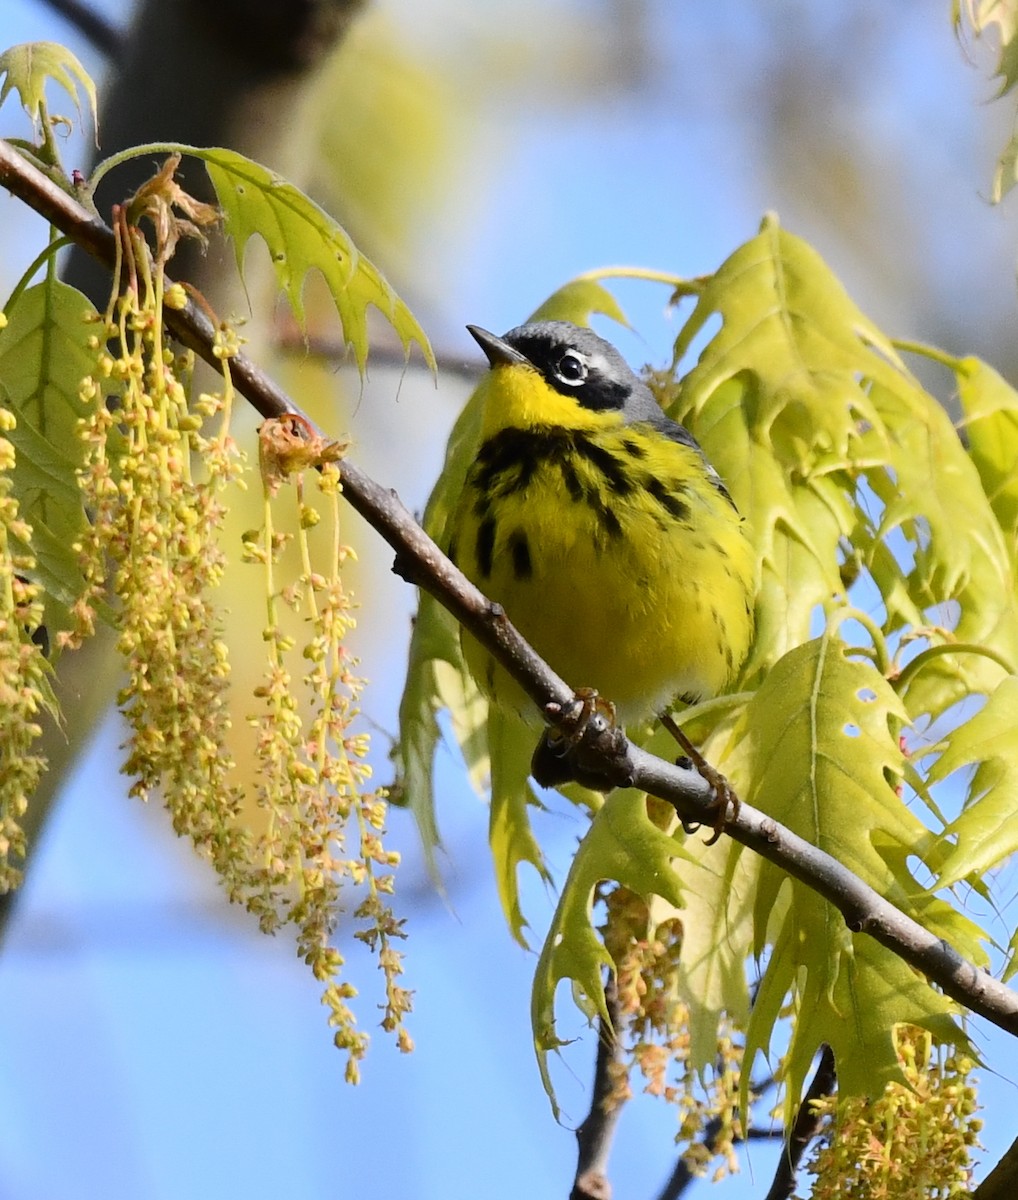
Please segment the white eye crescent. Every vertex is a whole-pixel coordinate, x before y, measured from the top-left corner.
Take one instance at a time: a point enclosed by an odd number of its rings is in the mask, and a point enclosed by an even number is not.
[[[556,365],[555,374],[560,381],[571,386],[576,386],[582,383],[587,378],[588,370],[588,364],[586,358],[575,350],[568,350],[562,356]]]

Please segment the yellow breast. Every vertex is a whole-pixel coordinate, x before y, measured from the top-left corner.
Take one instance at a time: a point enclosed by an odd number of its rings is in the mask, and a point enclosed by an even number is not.
[[[737,511],[708,474],[700,454],[644,423],[631,424],[596,413],[585,427],[565,428],[546,421],[506,425],[504,410],[489,426],[452,525],[451,552],[467,576],[502,606],[522,634],[573,688],[592,687],[617,705],[621,721],[642,720],[662,710],[674,697],[701,698],[722,691],[746,656],[752,632],[753,555]],[[534,721],[540,716],[519,687],[468,634],[463,646],[469,668],[489,696]],[[516,402],[526,404],[525,388]]]

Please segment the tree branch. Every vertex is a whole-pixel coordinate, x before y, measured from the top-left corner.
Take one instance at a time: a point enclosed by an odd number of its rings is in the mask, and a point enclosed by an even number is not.
[[[1018,1139],[1008,1149],[989,1175],[978,1185],[972,1194],[972,1200],[1012,1200],[1018,1193]]]
[[[840,910],[850,930],[867,933],[943,989],[946,994],[1009,1033],[1018,1035],[1018,994],[964,958],[952,946],[897,909],[842,864],[745,801],[724,828],[728,834],[809,887]],[[571,688],[549,668],[510,623],[501,607],[489,601],[446,557],[392,490],[382,487],[347,459],[339,464],[345,497],[397,552],[398,570],[437,598],[513,675],[543,712],[555,705],[568,712],[575,697]],[[30,164],[11,146],[0,140],[0,183],[107,265],[113,261],[113,232]],[[604,752],[604,773],[668,801],[684,820],[711,824],[715,818],[713,789],[698,773],[658,759],[619,737],[611,754]],[[234,385],[264,417],[300,412],[294,401],[253,362],[241,355],[230,361]],[[214,326],[192,303],[184,310],[166,310],[166,319],[175,336],[212,365],[219,367],[212,350]],[[603,733],[595,718],[589,722],[593,754]]]
[[[588,1115],[577,1129],[578,1157],[576,1174],[569,1200],[611,1200],[612,1189],[607,1177],[607,1166],[615,1131],[624,1101],[616,1095],[613,1067],[621,1062],[619,1032],[621,1028],[621,1013],[615,976],[610,972],[605,987],[605,1001],[608,1018],[600,1017],[599,1034],[592,1099]]]
[[[335,368],[354,365],[354,358],[346,342],[338,338],[314,334],[304,337],[299,330],[287,329],[278,335],[275,344],[282,351],[297,357],[312,356]],[[483,374],[486,367],[451,350],[435,350],[435,358],[439,373],[447,377],[453,376],[474,385]],[[401,345],[393,338],[393,344],[372,345],[370,358],[373,366],[403,371],[407,364]]]
[[[801,1102],[788,1140],[781,1155],[775,1175],[765,1200],[789,1200],[795,1189],[799,1165],[808,1146],[820,1129],[821,1119],[813,1108],[812,1102],[832,1093],[836,1085],[836,1066],[832,1049],[825,1045],[822,1049],[817,1069]]]

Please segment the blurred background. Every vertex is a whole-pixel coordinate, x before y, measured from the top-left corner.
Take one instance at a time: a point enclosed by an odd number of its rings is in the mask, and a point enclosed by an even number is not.
[[[257,49],[250,69],[219,49],[251,36],[243,6],[217,5],[207,42],[182,55],[160,23],[198,4],[146,3],[133,32],[130,0],[91,0],[92,29],[69,0],[3,0],[0,44],[47,39],[68,45],[108,94],[99,134],[104,154],[126,141],[169,139],[235,145],[311,190],[387,275],[427,329],[442,362],[437,386],[417,361],[405,372],[385,357],[385,329],[366,384],[338,360],[339,331],[312,303],[314,355],[280,323],[250,322],[251,349],[329,429],[351,433],[357,462],[419,511],[440,468],[445,438],[481,364],[464,323],[505,331],[574,274],[608,264],[641,265],[689,277],[711,271],[754,231],[767,209],[816,246],[859,303],[888,333],[984,356],[1014,381],[1017,375],[1014,206],[988,204],[994,162],[1009,133],[1010,104],[993,104],[986,54],[955,39],[945,3],[809,0],[676,5],[666,0],[375,0],[358,14],[337,55],[281,44],[279,61]],[[487,814],[449,749],[438,766],[441,892],[426,871],[411,816],[393,810],[388,841],[403,852],[395,906],[408,925],[406,984],[415,989],[414,1054],[403,1058],[378,1031],[357,1089],[345,1086],[315,985],[284,936],[268,940],[224,900],[212,875],[173,834],[162,810],[126,799],[118,720],[96,707],[74,716],[85,742],[38,838],[24,889],[9,913],[0,965],[0,1200],[300,1196],[555,1198],[567,1196],[575,1164],[574,1136],[554,1123],[533,1062],[528,1003],[534,958],[511,941],[498,908],[486,840]],[[351,515],[349,535],[361,557],[353,587],[365,608],[358,636],[378,781],[386,782],[414,596],[390,571],[391,553]],[[611,1171],[618,1197],[655,1197],[674,1168],[675,1112],[643,1098],[625,1112]],[[636,365],[665,363],[678,323],[662,285],[625,283],[615,289],[634,328],[599,326]],[[1013,1137],[1014,1045],[978,1025],[973,1033],[985,1056],[986,1164],[993,1164]],[[5,296],[43,244],[46,228],[6,195],[0,198],[0,285]],[[589,1030],[556,1074],[567,1122],[583,1119],[595,1042]],[[551,866],[561,879],[583,824],[565,805],[538,819]],[[778,1147],[756,1143],[718,1196],[764,1195]],[[369,1029],[382,987],[371,958],[354,944],[347,964]],[[196,267],[219,310],[244,315],[248,302],[213,259]],[[555,900],[531,877],[523,892],[536,946]],[[87,170],[94,149],[77,128],[64,147],[65,165]],[[3,135],[27,135],[11,99],[0,114]],[[253,246],[252,307],[259,312],[259,263]]]

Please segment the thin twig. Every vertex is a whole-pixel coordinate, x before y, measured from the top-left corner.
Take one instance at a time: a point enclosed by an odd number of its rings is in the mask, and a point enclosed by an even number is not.
[[[577,1170],[570,1200],[611,1200],[612,1190],[607,1175],[608,1161],[615,1132],[624,1101],[616,1091],[616,1067],[621,1061],[621,1044],[619,1034],[621,1027],[621,1010],[614,973],[609,975],[604,991],[608,1019],[600,1018],[594,1083],[590,1111],[576,1131],[578,1150]]]
[[[737,816],[727,822],[725,832],[837,906],[851,931],[867,933],[972,1011],[1010,1033],[1018,1035],[1018,994],[959,954],[957,950],[891,904],[840,862],[744,801]],[[574,691],[548,667],[511,624],[501,607],[489,601],[447,558],[392,491],[381,486],[346,459],[339,468],[346,498],[396,551],[399,571],[436,597],[515,678],[543,712],[553,705],[567,712],[574,702]],[[105,225],[29,163],[9,144],[0,140],[0,186],[6,187],[101,261],[113,262],[113,235]],[[684,820],[705,822],[712,817],[713,789],[699,774],[657,758],[619,737],[613,742],[614,754],[604,753],[604,775],[624,776],[628,784],[666,800]],[[264,417],[301,412],[293,400],[254,363],[241,354],[230,361],[234,385]],[[210,320],[191,303],[185,310],[167,310],[167,321],[176,337],[215,367],[219,367],[212,348],[215,331]]]
[[[694,1171],[684,1154],[679,1157],[672,1173],[659,1194],[658,1200],[676,1200],[700,1177]],[[700,1142],[708,1151],[712,1157],[716,1146],[718,1137],[724,1127],[724,1122],[718,1117],[714,1117],[705,1125]]]
[[[656,1200],[678,1200],[682,1193],[699,1178],[690,1166],[685,1155],[678,1159],[673,1172],[659,1194]],[[705,1125],[700,1142],[713,1157],[719,1136],[725,1124],[720,1117],[714,1117]],[[746,1132],[735,1137],[735,1142],[763,1140],[773,1140],[781,1136],[780,1130],[749,1126]],[[750,1094],[753,1102],[776,1083],[773,1077],[769,1077],[758,1084],[750,1083]],[[748,1123],[748,1113],[742,1122],[745,1127]]]
[[[45,0],[47,6],[64,19],[90,42],[94,48],[110,58],[115,58],[123,48],[124,41],[121,31],[101,14],[80,0]]]
[[[820,1131],[822,1119],[815,1108],[813,1102],[832,1093],[836,1085],[836,1065],[832,1049],[825,1045],[822,1049],[817,1069],[801,1102],[788,1140],[780,1157],[775,1175],[765,1200],[789,1200],[795,1189],[799,1165],[808,1146]]]
[[[310,334],[306,337],[298,331],[288,329],[276,335],[275,344],[281,351],[296,356],[317,358],[334,367],[355,366],[355,361],[347,344],[340,339],[319,334]],[[468,383],[475,384],[487,368],[487,364],[449,350],[434,352],[439,375],[459,378]],[[371,344],[371,366],[402,371],[406,366],[406,358],[399,344]]]
[[[695,1173],[684,1155],[677,1160],[674,1170],[659,1194],[658,1200],[676,1200],[693,1184],[702,1176]],[[705,1125],[700,1143],[713,1156],[719,1136],[725,1124],[720,1117],[714,1117]],[[742,1141],[738,1136],[735,1141]]]

